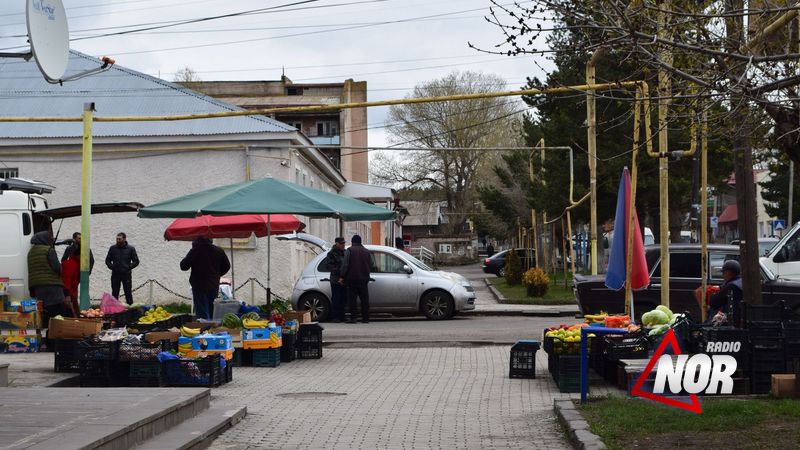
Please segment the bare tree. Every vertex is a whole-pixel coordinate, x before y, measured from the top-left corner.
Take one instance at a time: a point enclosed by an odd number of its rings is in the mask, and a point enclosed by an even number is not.
[[[187,83],[198,82],[202,81],[198,74],[195,70],[188,66],[186,66],[175,73],[173,80],[174,82],[183,83]]]
[[[396,145],[419,147],[420,151],[411,151],[390,155],[383,153],[376,156],[372,175],[377,181],[407,187],[423,187],[441,191],[447,203],[451,231],[458,231],[472,208],[474,198],[476,174],[482,171],[490,153],[479,148],[514,145],[520,138],[520,132],[514,129],[523,108],[521,103],[502,98],[488,98],[477,100],[398,105],[390,108],[388,129],[391,142]],[[442,78],[416,86],[410,97],[428,97],[496,91],[505,89],[505,81],[498,76],[473,72],[455,72]],[[462,148],[467,150],[447,150],[447,148]]]

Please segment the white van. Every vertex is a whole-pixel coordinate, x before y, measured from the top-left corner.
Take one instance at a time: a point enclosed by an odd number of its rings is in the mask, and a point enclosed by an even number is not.
[[[30,240],[35,232],[51,230],[53,221],[66,218],[79,216],[81,212],[81,205],[59,208],[49,209],[47,201],[43,194],[52,193],[55,187],[42,182],[17,178],[0,179],[0,278],[8,278],[7,293],[10,300],[15,301],[30,297],[27,281],[27,254],[31,247]],[[144,206],[140,203],[128,202],[92,204],[92,214],[111,212],[133,212]]]
[[[791,228],[784,235],[766,254],[760,258],[761,262],[776,275],[782,278],[796,279],[800,279],[800,221]]]

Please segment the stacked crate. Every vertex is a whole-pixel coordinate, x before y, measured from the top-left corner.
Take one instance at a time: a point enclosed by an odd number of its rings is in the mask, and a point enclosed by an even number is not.
[[[509,378],[536,378],[536,367],[535,363],[536,357],[536,353],[540,347],[540,342],[535,340],[521,340],[514,345],[511,350],[509,365]]]
[[[786,309],[783,300],[771,305],[757,305],[743,304],[744,325],[749,333],[751,348],[750,368],[751,390],[752,394],[762,394],[769,393],[771,386],[771,374],[786,372],[786,358],[783,333],[783,322],[786,316]]]

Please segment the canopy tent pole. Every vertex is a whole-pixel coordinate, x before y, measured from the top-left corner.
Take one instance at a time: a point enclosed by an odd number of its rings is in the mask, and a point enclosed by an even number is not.
[[[229,238],[230,250],[231,256],[230,260],[231,266],[231,290],[232,298],[235,298],[235,269],[234,269],[233,238]]]
[[[267,300],[267,305],[271,305],[271,214],[267,214],[267,237],[268,241],[267,246]]]

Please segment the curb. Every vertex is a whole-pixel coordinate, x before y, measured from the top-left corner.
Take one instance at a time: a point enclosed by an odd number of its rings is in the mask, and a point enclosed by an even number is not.
[[[603,450],[607,448],[600,438],[600,437],[590,432],[589,426],[575,406],[572,400],[554,400],[554,410],[557,416],[558,421],[566,430],[567,437],[575,449],[582,450]]]
[[[533,310],[528,311],[522,310],[510,310],[488,311],[481,311],[473,310],[460,313],[463,314],[488,315],[505,316],[503,315],[512,316],[554,317],[575,317],[581,312],[578,310],[539,311]],[[484,278],[483,281],[498,303],[502,302],[506,298],[489,282],[488,278]]]

